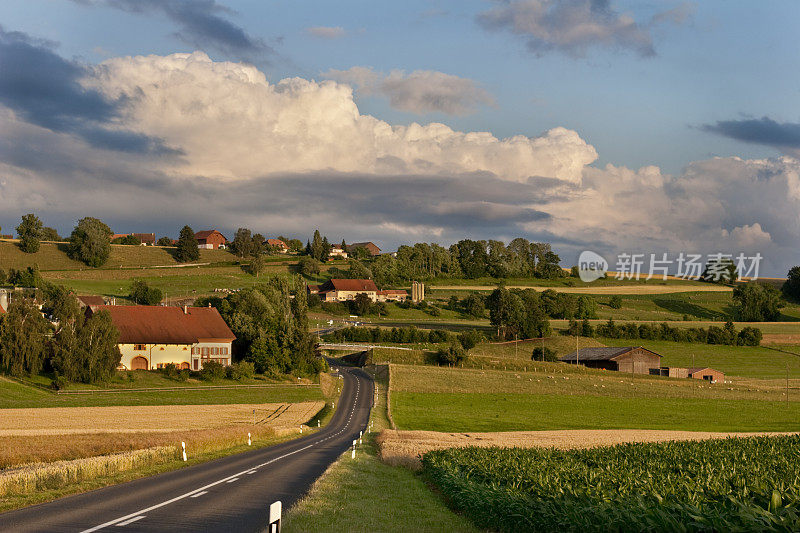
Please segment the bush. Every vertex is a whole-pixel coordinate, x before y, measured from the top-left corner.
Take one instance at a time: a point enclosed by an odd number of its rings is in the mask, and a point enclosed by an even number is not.
[[[226,370],[226,376],[230,379],[241,381],[252,378],[255,374],[255,367],[253,363],[248,361],[243,361],[241,362],[231,364]]]
[[[437,362],[441,365],[457,365],[466,360],[466,352],[460,344],[452,343],[447,346],[439,349],[437,353]]]
[[[56,371],[50,385],[50,389],[57,391],[65,389],[68,385],[68,381]]]
[[[134,280],[131,286],[130,298],[136,303],[140,305],[156,305],[160,303],[163,297],[163,292],[159,289],[154,287],[150,287],[147,283],[141,280]]]
[[[538,347],[533,349],[531,360],[536,361],[556,362],[559,360],[557,356],[556,351],[548,347]]]
[[[737,337],[737,344],[745,346],[759,346],[761,342],[762,338],[762,333],[760,329],[748,326],[743,328],[739,333]]]
[[[206,361],[203,365],[203,367],[200,372],[200,379],[208,381],[216,379],[222,379],[226,377],[226,369],[222,364],[216,361]]]
[[[484,340],[483,334],[477,330],[473,329],[462,333],[458,335],[458,339],[462,347],[466,350],[471,350],[478,344]]]
[[[614,309],[620,309],[622,306],[622,297],[619,295],[615,295],[610,298],[609,302],[609,306]]]

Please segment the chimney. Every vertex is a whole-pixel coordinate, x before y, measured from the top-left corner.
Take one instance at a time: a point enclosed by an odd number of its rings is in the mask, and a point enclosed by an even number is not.
[[[184,314],[188,314],[188,305],[184,305],[183,308]]]

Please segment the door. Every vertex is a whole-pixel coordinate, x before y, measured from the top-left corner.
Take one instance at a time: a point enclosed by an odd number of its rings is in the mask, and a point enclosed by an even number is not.
[[[146,358],[141,356],[137,356],[132,359],[131,364],[131,370],[148,370],[148,362]]]

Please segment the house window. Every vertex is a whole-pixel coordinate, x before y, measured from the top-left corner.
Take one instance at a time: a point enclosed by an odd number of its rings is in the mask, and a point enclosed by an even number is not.
[[[202,356],[207,357],[209,356],[209,348],[207,347],[203,347],[202,350]]]
[[[228,355],[229,351],[228,353],[228,349],[229,348],[225,347],[223,348],[222,349],[222,354],[224,355]]]
[[[195,371],[199,370],[199,361],[196,359],[194,359],[193,362],[193,368]]]
[[[145,351],[146,349],[146,345],[144,344],[135,344],[133,349],[139,351]]]

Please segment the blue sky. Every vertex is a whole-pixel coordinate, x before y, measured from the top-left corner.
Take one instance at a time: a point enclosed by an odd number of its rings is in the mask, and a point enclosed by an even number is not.
[[[435,2],[263,1],[6,0],[0,4],[0,23],[10,43],[18,32],[64,60],[98,77],[98,64],[127,56],[202,51],[218,63],[246,61],[264,73],[270,85],[294,77],[321,82],[329,78],[352,86],[359,113],[395,127],[442,122],[457,132],[489,132],[499,140],[518,135],[539,140],[555,127],[573,131],[597,152],[594,159],[579,151],[574,158],[584,177],[541,169],[530,170],[531,177],[560,180],[567,189],[548,195],[538,185],[523,222],[515,207],[471,197],[456,212],[480,202],[491,213],[463,229],[468,236],[512,239],[516,232],[532,238],[549,238],[573,251],[594,243],[599,249],[707,247],[717,243],[713,230],[730,246],[774,248],[776,271],[793,260],[788,243],[797,237],[795,219],[779,221],[771,213],[733,208],[748,197],[717,196],[713,187],[752,185],[762,174],[781,175],[782,184],[762,187],[786,200],[795,185],[791,177],[800,147],[800,52],[795,39],[800,6],[797,2],[607,2],[591,0],[536,0]],[[677,203],[688,195],[702,195],[711,218],[696,221],[708,235],[694,240],[685,227],[666,227],[659,241],[650,233],[638,235],[606,234],[596,238],[589,220],[582,226],[564,215],[598,188],[614,199],[594,200],[622,211],[625,197],[637,194],[622,185],[646,179],[658,191],[645,192],[652,203],[677,202],[661,216],[679,217]],[[148,138],[181,154],[196,179],[217,179],[220,168],[199,164],[175,127],[152,122],[127,109],[86,131],[84,119],[67,133],[96,140],[100,129],[125,128],[135,143]],[[377,222],[386,229],[377,235],[389,247],[414,238],[445,241],[458,237],[457,226],[440,220],[409,229],[410,221],[373,216],[351,230],[353,238],[370,237]],[[270,171],[387,174],[382,169],[314,162]],[[80,207],[33,199],[28,191],[29,206],[45,206],[67,230]],[[469,163],[462,167],[437,168],[434,175],[485,172],[511,182],[499,167]],[[269,225],[276,233],[312,231],[299,222],[282,223],[252,215],[250,223]],[[23,122],[27,111],[13,94],[3,103]],[[623,177],[624,172],[657,166],[659,178]],[[189,175],[159,161],[152,169],[167,176]],[[124,184],[129,194],[151,176],[136,175]],[[168,217],[152,222],[157,232],[168,232],[174,221]],[[108,211],[113,222],[131,224],[135,216]],[[745,169],[707,163],[717,157],[736,167],[735,157],[744,161]],[[97,89],[108,99],[113,84],[105,77]],[[8,229],[19,217],[0,214],[0,224]],[[6,160],[21,175],[34,169]],[[574,155],[551,154],[555,165]],[[506,208],[511,214],[508,222],[495,224]],[[329,225],[337,238],[348,226]],[[438,216],[453,206],[430,207]],[[219,225],[230,231],[238,224],[226,220]],[[591,31],[580,33],[578,23],[592,25]],[[64,148],[64,156],[79,157],[77,151]],[[96,170],[75,171],[85,178]],[[416,79],[414,71],[433,73]],[[605,219],[623,222],[615,213]],[[326,224],[324,217],[305,217]]]

